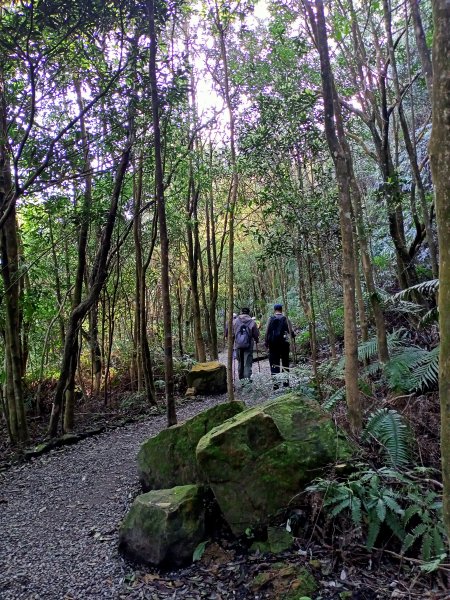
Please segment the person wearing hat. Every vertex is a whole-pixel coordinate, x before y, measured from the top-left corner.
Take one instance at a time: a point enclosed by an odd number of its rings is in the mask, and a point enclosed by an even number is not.
[[[289,371],[289,361],[290,341],[295,335],[291,322],[283,313],[283,308],[281,304],[274,304],[274,313],[269,319],[266,328],[265,341],[265,345],[269,352],[269,360],[272,376],[280,373]],[[287,378],[282,385],[289,387],[289,379],[287,374]],[[274,388],[278,389],[278,384],[275,382]]]

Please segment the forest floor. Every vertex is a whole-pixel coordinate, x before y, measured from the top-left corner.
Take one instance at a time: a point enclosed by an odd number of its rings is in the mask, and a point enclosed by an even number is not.
[[[315,572],[321,590],[313,598],[344,600],[373,600],[377,598],[450,598],[445,592],[431,591],[430,582],[423,579],[415,565],[400,567],[381,556],[371,555],[354,548],[334,554],[331,548],[300,540],[292,550],[275,557],[248,555],[243,547],[229,540],[211,544],[200,561],[190,567],[172,572],[163,572],[127,562],[118,552],[118,527],[133,499],[139,492],[135,460],[140,443],[166,426],[165,416],[155,415],[142,422],[134,423],[82,441],[76,445],[54,450],[25,464],[13,466],[0,475],[0,597],[4,600],[87,600],[93,598],[129,599],[208,599],[215,600],[236,599],[285,598],[288,591],[278,579],[272,564],[283,561],[285,571],[303,564]],[[254,366],[254,382],[251,389],[239,387],[236,393],[250,405],[258,403],[272,394],[267,361]],[[223,400],[224,395],[179,402],[178,415],[180,422]]]

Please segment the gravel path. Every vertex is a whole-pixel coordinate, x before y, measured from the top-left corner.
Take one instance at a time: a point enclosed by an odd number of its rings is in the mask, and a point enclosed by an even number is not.
[[[156,416],[143,423],[133,424],[83,441],[74,446],[56,450],[21,466],[14,467],[0,476],[0,600],[80,600],[98,598],[212,598],[217,596],[208,592],[197,594],[191,590],[197,586],[194,576],[192,585],[167,593],[155,592],[151,577],[140,591],[129,584],[136,579],[136,567],[126,562],[118,552],[118,527],[134,497],[140,492],[136,471],[136,456],[140,443],[166,426],[165,416]],[[237,382],[236,397],[245,400],[249,406],[265,401],[272,393],[268,360],[253,366],[253,382],[251,386]],[[224,395],[196,400],[178,408],[178,418],[182,421],[225,399]],[[228,594],[222,588],[220,598],[237,598],[232,591]],[[167,576],[168,585],[177,580],[180,572]]]
[[[165,417],[157,416],[144,423],[134,424],[81,442],[75,446],[54,451],[27,464],[13,468],[4,473],[0,481],[0,599],[5,600],[54,600],[58,599],[71,600],[126,597],[124,589],[132,569],[118,553],[118,527],[131,501],[139,491],[135,460],[140,443],[165,427]],[[178,410],[179,420],[183,420],[221,401],[225,398],[219,396],[187,404]]]

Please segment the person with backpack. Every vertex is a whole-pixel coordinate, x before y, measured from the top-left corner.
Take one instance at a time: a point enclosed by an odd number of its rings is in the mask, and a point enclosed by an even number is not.
[[[290,339],[296,337],[292,325],[289,319],[283,313],[283,308],[281,304],[274,304],[274,313],[269,319],[266,327],[265,344],[269,351],[269,361],[272,375],[280,374],[280,362],[282,371],[288,372],[289,366]],[[288,375],[286,381],[282,384],[286,387],[290,386]],[[274,388],[278,389],[278,384],[275,384]]]
[[[236,318],[233,323],[233,327],[234,345],[238,361],[238,373],[239,379],[250,379],[252,374],[253,350],[254,342],[258,343],[259,339],[259,331],[254,320],[250,316],[250,308],[244,307]]]

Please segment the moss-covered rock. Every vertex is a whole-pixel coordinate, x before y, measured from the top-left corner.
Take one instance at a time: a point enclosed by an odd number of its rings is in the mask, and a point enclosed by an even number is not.
[[[240,402],[228,402],[219,404],[180,424],[162,431],[142,444],[137,457],[139,477],[144,491],[161,488],[166,488],[204,481],[204,477],[198,468],[195,453],[198,442],[206,433],[229,418],[244,410],[245,406]]]
[[[205,537],[205,510],[204,503],[206,488],[196,485],[185,485],[163,490],[154,490],[137,497],[121,526],[119,534],[119,545],[122,551],[139,561],[155,565],[178,566],[191,562],[195,548]]]
[[[274,563],[254,577],[251,583],[252,591],[264,591],[268,597],[277,598],[282,598],[288,600],[301,600],[313,593],[318,589],[318,584],[314,577],[310,574],[306,568],[297,565],[286,563]]]
[[[198,363],[192,367],[191,371],[187,375],[187,382],[188,388],[194,388],[197,394],[205,394],[205,395],[226,393],[227,388],[226,366],[218,361],[209,361],[211,362]]]
[[[294,496],[303,490],[324,468],[337,460],[344,460],[352,455],[352,449],[342,433],[337,430],[331,418],[318,404],[294,392],[238,414],[212,430],[201,439],[197,447],[197,460],[233,533],[241,536],[247,529],[268,521],[269,516],[273,515],[286,506]]]
[[[269,527],[267,530],[267,541],[254,541],[250,548],[250,552],[268,553],[277,554],[281,553],[291,548],[294,542],[294,539],[291,533],[280,527]]]

